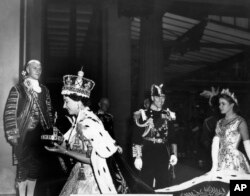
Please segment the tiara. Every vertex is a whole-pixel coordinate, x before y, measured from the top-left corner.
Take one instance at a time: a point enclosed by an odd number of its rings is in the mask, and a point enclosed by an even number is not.
[[[84,77],[84,73],[81,69],[79,72],[78,70],[78,75],[67,75],[63,76],[63,80],[64,86],[63,86],[61,94],[64,95],[76,94],[76,95],[89,98],[92,90],[94,88],[95,84],[95,82],[94,81]]]
[[[238,101],[233,92],[232,94],[229,90],[230,89],[222,89],[221,94],[223,94],[227,95],[232,98],[234,102],[238,105]]]

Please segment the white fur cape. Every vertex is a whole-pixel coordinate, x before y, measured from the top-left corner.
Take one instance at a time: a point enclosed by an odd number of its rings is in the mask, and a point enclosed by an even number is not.
[[[91,162],[93,169],[94,174],[101,192],[101,193],[106,194],[116,194],[117,192],[116,190],[105,159],[111,156],[117,151],[117,147],[115,142],[106,130],[105,130],[103,125],[99,118],[87,107],[85,109],[80,111],[76,121],[76,126],[81,126],[82,128],[81,130],[84,137],[85,137],[90,141],[93,148],[91,155]],[[72,131],[71,135],[77,134],[76,129]],[[67,138],[70,133],[70,129],[64,136]]]

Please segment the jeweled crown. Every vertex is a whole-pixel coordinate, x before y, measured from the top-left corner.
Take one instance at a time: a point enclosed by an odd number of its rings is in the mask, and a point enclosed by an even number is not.
[[[233,92],[232,94],[229,90],[230,89],[222,89],[221,94],[225,94],[232,98],[235,103],[238,104],[238,101]]]
[[[61,94],[64,95],[76,94],[76,95],[88,98],[90,97],[91,92],[95,85],[95,83],[94,81],[84,77],[84,73],[81,69],[79,72],[78,70],[78,75],[65,75],[63,78],[63,80],[64,86],[63,86]]]

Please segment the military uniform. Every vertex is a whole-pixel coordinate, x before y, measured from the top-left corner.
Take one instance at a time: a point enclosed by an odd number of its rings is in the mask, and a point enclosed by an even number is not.
[[[133,157],[138,156],[137,152],[138,152],[137,148],[141,148],[141,151],[143,166],[142,165],[141,176],[142,178],[148,185],[153,186],[153,181],[155,177],[156,182],[155,187],[158,188],[162,187],[166,187],[167,183],[169,180],[169,171],[168,169],[170,156],[172,152],[169,147],[170,143],[175,143],[174,135],[171,129],[171,123],[172,119],[170,115],[170,111],[168,110],[155,111],[151,109],[147,110],[140,110],[141,114],[140,122],[144,123],[150,118],[152,118],[154,126],[153,127],[147,126],[142,130],[138,130],[142,135],[138,137],[138,133],[133,147],[134,149]],[[141,117],[144,116],[144,119]]]
[[[175,120],[176,117],[174,112],[171,112],[168,108],[163,110],[163,106],[165,101],[165,95],[162,91],[163,84],[159,85],[152,84],[151,89],[151,93],[152,103],[148,109],[141,109],[138,111],[134,112],[134,119],[137,126],[141,128],[135,131],[135,138],[133,146],[133,157],[135,157],[135,161],[134,163],[136,168],[141,171],[141,177],[146,183],[152,187],[157,188],[166,187],[170,182],[169,166],[177,163],[177,159],[176,154],[177,148],[173,149],[168,148],[170,145],[174,147],[176,146],[171,144],[176,144],[172,127],[171,121]],[[172,155],[173,152],[175,155]]]

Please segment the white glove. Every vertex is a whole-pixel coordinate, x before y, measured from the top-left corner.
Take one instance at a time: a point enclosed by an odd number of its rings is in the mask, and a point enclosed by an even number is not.
[[[219,150],[220,138],[218,136],[214,136],[212,144],[211,154],[212,156],[212,167],[211,171],[215,172],[218,168],[218,154]]]
[[[142,168],[143,163],[141,158],[139,157],[137,157],[134,162],[134,165],[137,170],[141,170]]]
[[[243,140],[244,147],[249,160],[250,160],[250,140],[249,139],[244,141]]]
[[[178,160],[176,156],[175,155],[171,155],[169,163],[171,163],[169,164],[173,166],[177,164]]]

